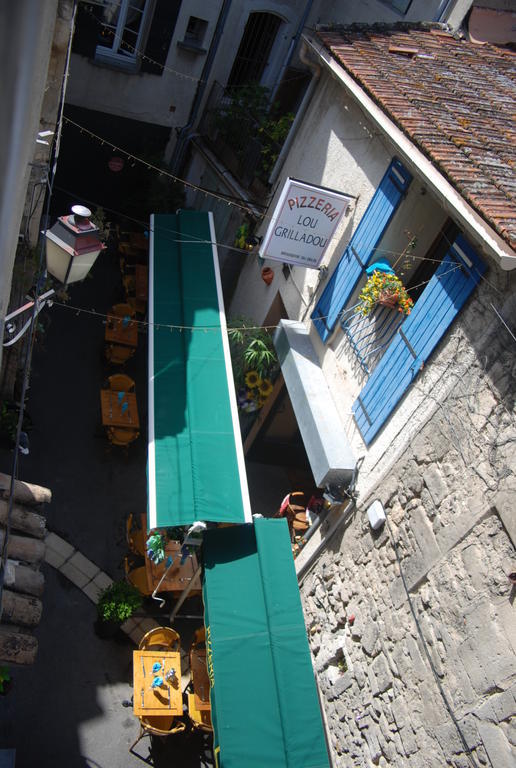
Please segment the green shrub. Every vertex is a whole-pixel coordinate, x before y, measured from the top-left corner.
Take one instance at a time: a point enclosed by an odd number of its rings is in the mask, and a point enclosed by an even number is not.
[[[100,620],[105,621],[109,621],[122,622],[131,617],[142,604],[142,596],[138,590],[133,586],[125,581],[116,581],[101,592],[97,606],[98,615]]]

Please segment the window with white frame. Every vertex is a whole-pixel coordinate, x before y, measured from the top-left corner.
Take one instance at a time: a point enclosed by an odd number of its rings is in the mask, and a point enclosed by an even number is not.
[[[139,55],[143,50],[154,3],[153,0],[104,0],[101,19],[102,25],[102,32],[94,54],[96,60],[131,70],[137,69],[139,65]]]

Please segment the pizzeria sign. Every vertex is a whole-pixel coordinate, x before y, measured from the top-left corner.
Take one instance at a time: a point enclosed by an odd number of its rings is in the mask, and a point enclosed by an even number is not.
[[[318,268],[340,221],[347,210],[352,198],[332,190],[302,182],[292,178],[287,178],[265,236],[262,242],[259,253],[260,257],[311,268]]]

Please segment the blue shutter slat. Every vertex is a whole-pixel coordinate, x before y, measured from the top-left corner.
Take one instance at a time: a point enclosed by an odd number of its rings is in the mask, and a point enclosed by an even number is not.
[[[340,314],[352,294],[363,271],[363,268],[353,253],[355,251],[363,265],[367,266],[374,254],[376,248],[410,183],[412,176],[395,157],[390,165],[356,229],[338,265],[326,286],[312,314],[312,319],[323,341],[326,341],[336,325]]]
[[[356,423],[366,444],[371,442],[399,402],[424,363],[429,357],[473,291],[485,269],[484,264],[463,237],[459,234],[409,315],[401,325],[400,332],[391,343],[353,405],[353,410]],[[464,256],[470,263],[464,262]]]

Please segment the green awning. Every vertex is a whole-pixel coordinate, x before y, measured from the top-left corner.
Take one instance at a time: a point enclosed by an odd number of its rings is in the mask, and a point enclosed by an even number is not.
[[[329,763],[320,710],[286,520],[256,519],[254,524],[207,530],[204,540],[204,596],[208,669],[210,674],[212,719],[214,728],[214,747],[218,768],[328,768]]]
[[[252,520],[251,515],[227,336],[212,213],[181,211],[177,214],[156,214],[151,217],[149,268],[149,428],[148,451],[148,528],[187,525],[199,520],[217,522],[242,522]]]

